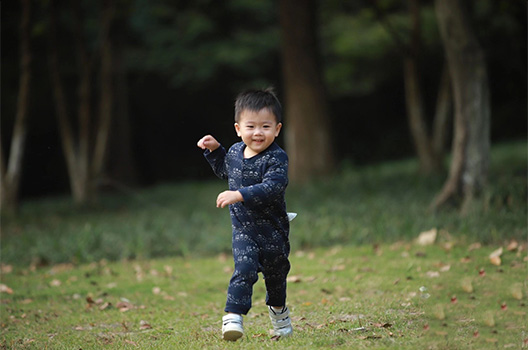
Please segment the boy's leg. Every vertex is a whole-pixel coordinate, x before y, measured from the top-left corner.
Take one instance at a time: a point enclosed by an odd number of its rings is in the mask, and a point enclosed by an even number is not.
[[[245,315],[251,307],[251,302],[253,286],[258,280],[258,263],[259,249],[253,240],[247,235],[239,233],[235,233],[233,237],[233,252],[235,269],[231,278],[227,294],[227,298],[225,312]]]
[[[273,249],[266,251],[262,254],[262,264],[267,293],[266,298],[266,303],[269,308],[269,314],[272,324],[274,334],[280,336],[287,336],[291,335],[293,331],[289,314],[289,310],[286,305],[287,276],[290,270],[290,263],[288,259],[289,247],[289,242],[282,242],[278,240],[279,244],[273,245]]]

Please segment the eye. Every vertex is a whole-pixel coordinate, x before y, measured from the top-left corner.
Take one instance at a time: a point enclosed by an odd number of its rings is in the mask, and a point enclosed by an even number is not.
[[[265,129],[269,129],[270,127],[270,125],[264,125],[263,128]]]
[[[246,128],[248,129],[252,129],[255,127],[252,125],[246,125]]]

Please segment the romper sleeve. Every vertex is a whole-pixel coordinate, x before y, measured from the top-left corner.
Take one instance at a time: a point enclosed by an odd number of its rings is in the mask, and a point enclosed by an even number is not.
[[[212,152],[210,152],[207,148],[204,152],[204,156],[210,165],[215,175],[222,179],[226,179],[228,178],[227,174],[225,158],[226,158],[226,151],[224,147],[220,145],[217,149]]]
[[[255,207],[268,204],[273,201],[281,199],[284,193],[288,183],[288,159],[286,154],[282,153],[271,158],[264,173],[262,182],[257,184],[239,189],[240,192],[244,200],[244,204],[251,207]]]

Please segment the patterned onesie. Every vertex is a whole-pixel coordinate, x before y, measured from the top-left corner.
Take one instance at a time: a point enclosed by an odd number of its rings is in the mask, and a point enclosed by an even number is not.
[[[267,292],[266,305],[283,306],[286,300],[286,278],[290,268],[288,257],[290,251],[289,236],[289,223],[286,210],[285,192],[288,182],[287,172],[288,166],[288,156],[276,143],[272,143],[266,150],[246,160],[243,154],[246,146],[242,141],[233,145],[227,153],[222,146],[212,152],[206,150],[204,154],[216,175],[223,179],[228,179],[229,189],[241,193],[244,201],[229,205],[233,232],[232,245],[235,267],[229,286],[225,311],[245,315],[251,307],[253,285],[258,279],[258,271],[263,273]]]

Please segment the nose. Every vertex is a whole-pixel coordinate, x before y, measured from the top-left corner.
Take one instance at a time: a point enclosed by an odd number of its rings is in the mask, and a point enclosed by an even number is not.
[[[254,134],[256,135],[260,135],[263,134],[263,129],[259,127],[255,128]]]

